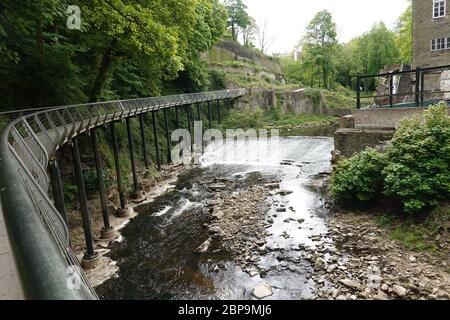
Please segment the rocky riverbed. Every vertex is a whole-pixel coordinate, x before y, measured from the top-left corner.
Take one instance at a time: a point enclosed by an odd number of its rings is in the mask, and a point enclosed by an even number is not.
[[[449,299],[449,278],[447,261],[424,253],[410,252],[389,236],[388,231],[377,226],[375,218],[372,214],[347,212],[334,205],[326,196],[326,185],[331,167],[332,138],[289,137],[281,139],[282,147],[275,153],[264,147],[259,149],[263,156],[261,160],[255,160],[252,153],[246,158],[228,156],[237,150],[245,150],[246,144],[236,146],[229,144],[205,153],[202,165],[185,171],[170,191],[139,207],[140,214],[123,229],[124,242],[110,246],[112,252],[106,256],[117,262],[117,278],[108,280],[97,288],[99,295],[106,299],[328,299],[345,300],[368,299]]]
[[[308,261],[311,267],[307,277],[315,283],[315,299],[353,300],[364,299],[386,300],[391,299],[450,299],[450,275],[444,271],[449,264],[442,260],[439,267],[430,255],[406,251],[398,242],[389,239],[386,231],[376,226],[373,216],[348,212],[341,212],[329,215],[326,220],[327,231],[310,235],[309,239],[315,244],[309,247],[301,243],[288,249],[267,246],[267,237],[271,235],[269,229],[278,215],[282,216],[294,208],[285,203],[271,199],[271,196],[289,194],[290,190],[281,190],[278,183],[271,183],[260,186],[256,186],[241,192],[228,194],[220,193],[216,185],[211,188],[217,191],[216,199],[209,201],[205,209],[210,213],[210,223],[204,226],[209,230],[210,237],[198,247],[196,253],[207,253],[213,241],[220,241],[222,248],[231,252],[236,263],[252,277],[258,276],[264,279],[271,270],[261,267],[259,263],[268,253],[275,253],[281,269],[296,271],[300,261]],[[253,295],[258,298],[264,298],[271,295],[272,289],[269,283],[262,282],[254,288]],[[285,224],[298,223],[300,229],[304,219],[288,218],[283,220]],[[269,206],[274,204],[276,213],[268,215]],[[290,234],[286,232],[281,235],[289,239]],[[318,179],[314,184],[322,184],[323,180]],[[333,207],[327,202],[327,208]],[[299,253],[292,256],[292,252]]]

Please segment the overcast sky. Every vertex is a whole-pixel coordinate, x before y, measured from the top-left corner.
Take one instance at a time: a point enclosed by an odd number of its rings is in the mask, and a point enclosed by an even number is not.
[[[307,25],[312,19],[317,12],[325,9],[331,12],[338,29],[338,37],[341,42],[345,42],[369,30],[374,23],[378,21],[384,21],[388,28],[393,28],[397,19],[404,11],[408,5],[408,0],[243,0],[248,7],[249,14],[258,21],[262,21],[268,18],[268,32],[276,38],[268,52],[277,53],[291,52],[300,39],[304,34]]]

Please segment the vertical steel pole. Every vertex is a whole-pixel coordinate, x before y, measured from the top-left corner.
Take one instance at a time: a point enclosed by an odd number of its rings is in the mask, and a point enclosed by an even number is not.
[[[190,105],[186,105],[186,113],[188,125],[188,128],[189,132],[191,135],[192,136],[191,120],[190,111]]]
[[[144,116],[145,115],[141,114],[139,116],[140,127],[140,131],[142,147],[143,156],[144,160],[144,164],[147,169],[150,167],[149,159],[148,157],[146,141],[145,132],[145,127]]]
[[[361,109],[361,77],[359,76],[357,76],[356,86],[357,94],[357,109]]]
[[[135,158],[134,151],[134,144],[131,129],[131,120],[130,118],[126,118],[126,122],[128,141],[130,156],[132,170],[133,182],[133,197],[135,197],[139,196],[139,192],[140,190],[138,178],[137,173]]]
[[[420,76],[421,72],[419,67],[417,67],[416,70],[416,75],[415,92],[415,107],[419,107],[420,95],[419,90],[420,92]]]
[[[84,259],[89,260],[94,259],[97,255],[94,249],[90,222],[87,204],[87,200],[82,171],[78,139],[76,136],[73,140],[72,150],[72,154],[74,165],[75,177],[77,185],[80,207],[82,218],[83,227],[87,250]]]
[[[175,118],[176,124],[176,129],[179,129],[180,128],[179,121],[179,113],[178,106],[175,106],[175,114],[176,120]]]
[[[230,112],[230,100],[228,97],[226,100],[226,104],[228,112]]]
[[[67,225],[67,213],[66,215],[64,196],[63,189],[60,172],[58,162],[55,154],[55,159],[51,159],[48,166],[49,170],[50,177],[52,189],[53,198],[55,203],[55,206],[61,216]]]
[[[198,103],[196,104],[197,110],[197,115],[198,121],[201,121],[201,114],[200,103]]]
[[[424,99],[425,83],[425,74],[423,71],[421,74],[421,93],[420,97],[421,103],[421,107],[424,107]]]
[[[167,147],[167,159],[168,163],[170,163],[172,162],[171,155],[171,141],[170,137],[168,120],[167,109],[165,109],[163,110],[164,118],[164,123],[166,139]]]
[[[392,109],[393,105],[393,75],[390,75],[389,78],[389,100],[390,106]]]
[[[94,153],[94,157],[97,176],[97,184],[99,192],[101,203],[102,213],[104,225],[102,232],[106,232],[111,231],[111,228],[107,206],[107,199],[104,180],[102,166],[100,157],[100,153],[98,139],[98,135],[96,129],[91,129],[91,140]]]
[[[158,170],[161,170],[161,164],[159,150],[159,145],[157,131],[156,111],[152,111],[153,132],[154,136],[155,144],[155,150],[156,154],[157,166]]]
[[[220,100],[217,100],[217,106],[218,122],[220,126],[221,123],[221,119],[220,104]]]
[[[207,102],[208,110],[208,116],[209,128],[212,128],[212,115],[210,101]]]
[[[113,149],[115,165],[117,181],[117,186],[119,194],[120,204],[120,210],[124,213],[126,206],[124,192],[121,172],[120,165],[119,152],[117,134],[115,124],[115,122],[111,122],[110,126],[112,135]]]

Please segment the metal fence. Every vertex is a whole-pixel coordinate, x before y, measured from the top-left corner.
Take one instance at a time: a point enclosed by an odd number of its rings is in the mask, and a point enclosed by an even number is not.
[[[400,70],[386,73],[370,75],[361,75],[357,76],[356,85],[357,95],[356,99],[357,109],[362,108],[362,100],[373,99],[373,104],[379,107],[424,107],[444,99],[445,95],[450,93],[450,91],[437,88],[432,84],[438,80],[434,79],[436,74],[438,75],[445,71],[450,71],[450,64],[445,66],[422,68],[418,68],[414,70]],[[364,94],[368,86],[367,81],[371,82],[376,81],[378,85],[384,81],[386,89],[382,94]],[[406,90],[398,86],[401,77],[407,77],[406,82],[410,84],[406,86]],[[397,91],[396,88],[396,81],[397,83]]]
[[[47,171],[48,162],[60,147],[77,135],[110,122],[157,110],[203,102],[236,98],[245,94],[245,88],[221,91],[179,95],[66,106],[45,109],[19,117],[4,128],[0,137],[0,201],[23,290],[27,298],[38,299],[96,299],[97,296],[79,265],[79,261],[70,248],[68,228],[48,196],[49,182]]]

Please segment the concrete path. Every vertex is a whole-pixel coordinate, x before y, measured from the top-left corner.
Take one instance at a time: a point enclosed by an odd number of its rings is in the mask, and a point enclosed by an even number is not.
[[[21,287],[19,281],[16,268],[7,233],[2,211],[0,206],[0,300],[20,300],[24,299]]]

